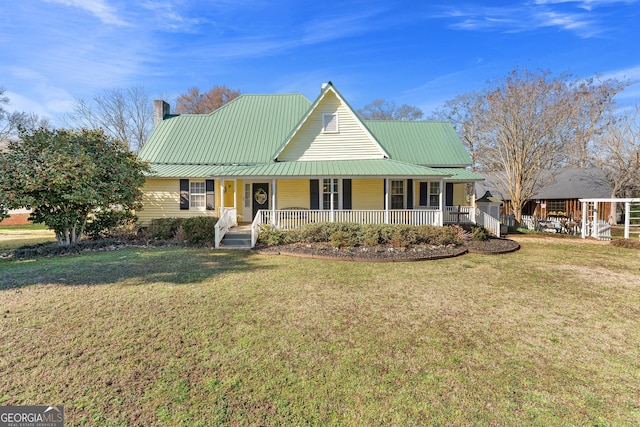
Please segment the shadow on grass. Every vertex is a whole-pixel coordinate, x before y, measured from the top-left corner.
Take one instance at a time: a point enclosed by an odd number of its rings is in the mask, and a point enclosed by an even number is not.
[[[100,252],[23,261],[0,261],[0,290],[10,289],[39,284],[84,285],[105,285],[118,283],[135,285],[153,283],[187,284],[200,283],[223,274],[270,268],[267,264],[258,262],[255,254],[244,251],[219,251],[197,248],[172,248],[130,248],[116,251]]]

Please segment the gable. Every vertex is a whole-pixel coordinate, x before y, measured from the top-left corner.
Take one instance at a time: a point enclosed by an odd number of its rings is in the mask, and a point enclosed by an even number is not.
[[[325,90],[307,115],[280,151],[276,158],[277,161],[316,161],[339,160],[368,159],[382,159],[389,156],[344,100],[333,88],[329,87]]]

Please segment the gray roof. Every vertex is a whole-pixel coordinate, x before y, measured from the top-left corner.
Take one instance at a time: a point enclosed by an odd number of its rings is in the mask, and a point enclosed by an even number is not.
[[[539,199],[543,200],[558,199],[601,198],[607,198],[612,196],[612,187],[601,170],[596,168],[567,168],[557,170],[553,175],[551,182],[539,190],[531,199]],[[486,191],[490,191],[492,195],[500,198],[504,200],[509,200],[505,190],[499,178],[505,172],[475,172],[484,177],[486,181],[476,183],[476,193],[480,198]]]

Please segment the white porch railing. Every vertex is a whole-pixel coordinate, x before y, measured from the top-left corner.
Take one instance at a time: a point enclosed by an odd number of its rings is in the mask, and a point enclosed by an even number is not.
[[[232,227],[237,226],[237,208],[220,208],[221,215],[218,221],[215,226],[215,248],[218,248],[220,243],[223,239],[225,235]]]
[[[476,208],[475,215],[476,225],[485,227],[492,234],[497,237],[501,237],[500,222],[499,220]]]
[[[253,224],[258,231],[260,224],[272,224],[277,228],[283,230],[294,229],[309,223],[336,222],[368,224],[381,224],[436,225],[441,225],[441,215],[439,210],[424,209],[406,210],[336,210],[332,211],[322,210],[260,210],[256,216]]]
[[[476,209],[471,206],[445,206],[444,211],[444,223],[476,223]]]
[[[281,230],[291,230],[310,223],[337,222],[368,224],[389,224],[430,225],[439,226],[445,223],[470,223],[480,225],[488,229],[495,236],[500,237],[500,221],[473,207],[467,206],[444,208],[444,222],[440,211],[435,209],[389,210],[336,210],[332,211],[322,210],[291,209],[277,210],[259,210],[251,226],[252,238],[252,248],[257,243],[260,224],[271,224]]]

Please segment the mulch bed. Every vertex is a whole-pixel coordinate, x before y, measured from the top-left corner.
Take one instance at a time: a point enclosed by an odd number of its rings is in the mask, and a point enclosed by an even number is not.
[[[491,254],[500,254],[512,252],[519,249],[520,245],[513,240],[492,238],[487,241],[469,241],[462,245],[432,246],[414,246],[406,248],[395,248],[384,246],[347,248],[337,249],[328,244],[309,244],[299,243],[290,245],[272,246],[259,246],[253,249],[259,254],[284,255],[305,258],[332,260],[340,260],[362,262],[404,262],[430,260],[454,257],[468,253]]]

